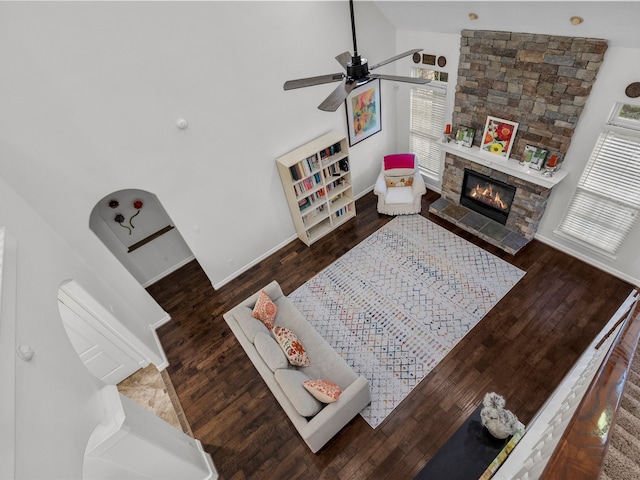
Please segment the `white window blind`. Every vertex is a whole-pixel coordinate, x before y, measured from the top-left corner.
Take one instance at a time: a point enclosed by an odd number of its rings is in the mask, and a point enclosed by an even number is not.
[[[441,162],[441,153],[440,144],[443,137],[446,94],[446,89],[414,88],[411,90],[410,136],[410,152],[415,154],[418,158],[420,167],[428,174],[438,178],[440,174]]]
[[[640,211],[640,136],[626,133],[620,129],[610,128],[602,133],[594,149],[580,180],[578,187],[559,227],[559,231],[610,255],[615,255],[636,222]]]

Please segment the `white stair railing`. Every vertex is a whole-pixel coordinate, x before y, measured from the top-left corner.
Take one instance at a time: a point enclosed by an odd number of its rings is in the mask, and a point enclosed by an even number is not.
[[[621,321],[633,307],[640,297],[635,289],[627,298],[597,337],[584,352],[568,374],[564,378],[553,394],[526,428],[525,434],[493,477],[496,480],[532,480],[539,479],[584,395],[624,323]]]

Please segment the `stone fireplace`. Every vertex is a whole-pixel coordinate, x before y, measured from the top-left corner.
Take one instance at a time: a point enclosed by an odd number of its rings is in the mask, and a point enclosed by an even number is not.
[[[525,171],[527,167],[520,167],[518,161],[527,145],[543,148],[558,156],[560,165],[569,147],[574,130],[592,87],[607,48],[607,40],[508,32],[463,30],[461,34],[460,55],[452,127],[455,132],[460,125],[475,129],[474,145],[479,145],[487,115],[519,123],[510,159],[491,159],[492,153],[478,152],[478,147],[445,146],[446,156],[442,182],[442,201],[429,210],[453,222],[514,254],[534,237],[553,186],[562,178],[557,174],[555,181],[547,182],[538,171]],[[474,210],[468,225],[462,220],[466,206],[461,201],[465,170],[516,188],[507,218],[499,221]],[[511,245],[505,248],[502,242],[487,237],[477,226],[480,222],[476,215],[481,215],[507,229],[498,236],[512,236]],[[455,207],[455,214],[442,213],[448,204]]]

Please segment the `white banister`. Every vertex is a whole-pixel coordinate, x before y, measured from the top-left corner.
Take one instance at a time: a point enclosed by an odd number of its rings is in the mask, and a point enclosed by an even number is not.
[[[591,382],[624,323],[620,321],[630,310],[638,298],[638,291],[634,290],[616,312],[596,338],[585,351],[546,403],[527,427],[524,435],[494,476],[494,480],[514,480],[537,479],[541,476],[544,469]]]
[[[210,455],[204,451],[200,442],[180,431],[118,392],[117,387],[113,385],[107,385],[100,391],[105,414],[104,422],[97,425],[86,446],[83,478],[95,480],[113,478],[149,479],[216,480],[218,476]]]

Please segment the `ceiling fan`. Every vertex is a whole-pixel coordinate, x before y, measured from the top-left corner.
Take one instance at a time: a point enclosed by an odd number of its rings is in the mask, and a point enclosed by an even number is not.
[[[347,51],[342,53],[335,57],[345,70],[346,74],[342,72],[286,81],[284,85],[284,91],[299,88],[340,81],[342,83],[318,106],[320,110],[332,112],[337,110],[353,89],[376,78],[417,84],[425,84],[431,81],[427,79],[383,74],[374,74],[369,71],[421,51],[422,49],[410,50],[389,58],[369,67],[366,58],[362,58],[358,53],[357,48],[353,0],[349,0],[354,53],[352,55]]]

